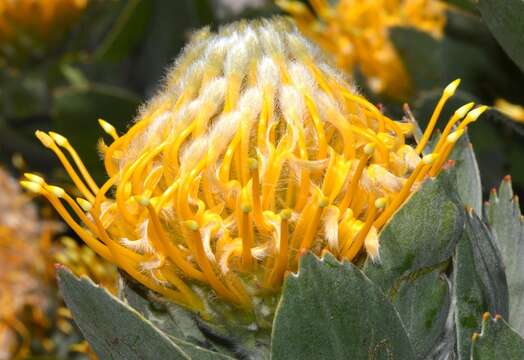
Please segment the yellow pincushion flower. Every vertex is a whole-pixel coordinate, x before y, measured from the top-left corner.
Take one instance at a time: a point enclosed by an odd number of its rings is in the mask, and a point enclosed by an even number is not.
[[[255,22],[241,22],[222,28],[216,35],[204,29],[195,35],[168,75],[165,86],[142,110],[135,124],[121,137],[108,122],[100,120],[101,127],[115,140],[108,146],[102,146],[108,179],[101,187],[95,183],[72,146],[65,137],[55,133],[36,132],[40,141],[57,155],[83,197],[75,199],[62,189],[31,175],[22,183],[27,189],[45,196],[73,229],[94,251],[120,267],[145,286],[188,308],[205,313],[208,305],[202,289],[244,309],[253,309],[262,295],[278,294],[286,272],[295,271],[302,254],[330,252],[338,258],[353,261],[366,254],[375,261],[379,260],[378,231],[426,177],[437,174],[466,126],[477,118],[486,108],[466,104],[454,113],[432,155],[422,155],[445,101],[454,94],[458,80],[446,87],[421,141],[413,148],[407,141],[413,125],[392,120],[364,98],[324,61],[322,56],[287,20],[275,19]]]
[[[86,8],[88,0],[0,0],[0,56],[7,58],[12,58],[24,54],[34,52],[36,48],[41,49],[59,39],[64,35],[66,31]]]
[[[441,37],[445,22],[445,5],[437,0],[340,0],[334,5],[330,5],[329,0],[311,0],[309,2],[316,13],[316,17],[304,3],[294,0],[277,0],[277,4],[292,15],[300,30],[314,41],[333,57],[337,65],[351,75],[358,67],[366,77],[371,90],[398,99],[405,99],[409,94],[411,86],[409,76],[389,37],[388,30],[395,26],[413,27],[437,37]]]

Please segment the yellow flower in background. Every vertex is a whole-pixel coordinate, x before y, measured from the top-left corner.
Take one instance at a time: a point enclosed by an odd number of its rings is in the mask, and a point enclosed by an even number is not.
[[[373,92],[383,94],[396,99],[404,99],[409,95],[411,88],[409,76],[389,37],[388,30],[395,26],[413,27],[437,37],[441,37],[445,23],[445,4],[437,0],[339,0],[334,6],[327,0],[310,0],[309,2],[315,13],[314,15],[305,3],[295,0],[277,0],[277,4],[292,16],[300,30],[332,56],[339,68],[351,75],[358,67],[366,77],[368,86]]]
[[[48,279],[47,268],[44,252],[50,245],[52,226],[41,221],[38,217],[36,208],[30,202],[30,198],[23,194],[15,179],[11,178],[4,170],[0,168],[0,262],[2,266],[0,273],[0,359],[13,359],[16,354],[21,357],[28,355],[28,350],[31,330],[27,327],[27,322],[33,323],[40,327],[46,326],[47,319],[44,314],[49,301],[49,290],[46,283]],[[29,308],[31,314],[28,319],[23,319],[23,313]]]
[[[54,261],[66,266],[78,276],[87,276],[92,279],[95,283],[105,288],[115,295],[117,291],[117,272],[114,266],[101,258],[87,246],[78,244],[75,240],[69,237],[62,237],[59,244],[54,246],[52,250]]]
[[[267,295],[278,294],[287,271],[296,271],[300,256],[308,251],[318,254],[328,252],[340,259],[355,261],[366,256],[379,262],[378,232],[422,181],[439,173],[454,145],[469,123],[474,122],[486,108],[467,103],[454,113],[433,152],[427,155],[423,153],[444,105],[460,83],[457,79],[446,88],[417,147],[409,145],[412,124],[390,119],[363,97],[323,60],[322,54],[300,34],[289,21],[275,19],[231,24],[214,33],[205,29],[195,34],[169,74],[160,93],[143,107],[134,125],[121,137],[107,121],[99,120],[103,130],[113,138],[112,144],[101,146],[109,179],[99,187],[92,178],[75,150],[65,137],[56,133],[36,132],[40,141],[57,155],[82,196],[75,199],[61,188],[49,184],[42,178],[28,173],[22,186],[46,197],[72,229],[99,255],[116,264],[143,285],[188,308],[206,314],[218,298],[264,317],[273,315],[259,301]]]
[[[54,278],[54,263],[59,262],[68,266],[78,275],[86,275],[111,291],[116,292],[116,270],[114,266],[102,260],[87,247],[77,245],[71,238],[64,238],[61,244],[54,244],[51,236],[59,230],[59,224],[41,220],[31,198],[22,193],[17,181],[0,167],[0,262],[2,266],[0,273],[0,360],[28,357],[31,353],[30,344],[37,344],[47,354],[53,354],[57,344],[49,337],[55,327],[64,334],[69,334],[73,329],[70,316],[64,316],[67,312],[57,294],[57,289]],[[87,351],[76,344],[73,351]]]
[[[0,0],[0,56],[7,58],[12,58],[24,54],[32,54],[38,49],[43,49],[47,46],[63,37],[68,28],[74,23],[86,8],[88,0]]]
[[[498,110],[509,117],[515,121],[520,123],[524,123],[524,107],[519,105],[513,104],[503,99],[498,99],[495,101],[494,108]]]

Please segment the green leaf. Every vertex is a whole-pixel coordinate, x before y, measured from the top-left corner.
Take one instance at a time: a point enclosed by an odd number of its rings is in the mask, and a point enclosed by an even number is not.
[[[475,260],[475,266],[477,274],[481,282],[483,294],[489,305],[488,310],[493,313],[499,314],[507,318],[509,310],[509,299],[507,282],[504,265],[500,251],[488,228],[477,215],[477,214],[470,210],[466,219],[466,234],[471,241]]]
[[[488,319],[483,319],[482,326],[482,331],[473,341],[471,359],[479,360],[506,359],[524,359],[524,339],[515,332],[504,319],[498,316],[492,319],[490,315]]]
[[[449,283],[445,276],[436,271],[432,271],[413,278],[409,278],[402,282],[392,300],[393,304],[399,313],[411,341],[415,354],[418,359],[426,359],[428,354],[434,349],[443,332],[449,312],[451,302],[450,289]]]
[[[172,303],[160,303],[151,297],[148,290],[139,284],[130,279],[125,274],[121,274],[120,283],[119,297],[126,303],[140,313],[162,331],[170,336],[205,347],[207,341],[204,335],[198,327],[194,314]]]
[[[450,258],[454,252],[455,246],[463,230],[464,219],[463,212],[449,195],[449,191],[444,177],[440,176],[433,180],[427,180],[396,213],[383,229],[380,234],[380,255],[382,260],[375,264],[368,260],[364,267],[364,271],[368,277],[386,292],[390,291],[401,278],[422,270],[437,267]]]
[[[482,18],[459,11],[447,11],[445,35],[442,40],[443,48],[443,55],[442,59],[444,70],[443,86],[458,77],[462,78],[461,89],[481,98],[483,102],[493,102],[493,96],[507,99],[512,102],[520,102],[524,81],[524,74],[521,70],[506,54],[488,28]]]
[[[392,27],[389,35],[410,76],[416,89],[421,90],[430,89],[440,84],[441,77],[443,71],[441,59],[441,47],[439,41],[426,32],[408,27]]]
[[[150,19],[153,1],[148,0],[129,0],[113,27],[97,50],[94,56],[96,61],[118,61],[126,58],[135,47],[139,44],[143,37],[147,25]]]
[[[286,359],[368,359],[413,359],[414,355],[408,337],[396,311],[379,288],[372,283],[363,273],[349,262],[339,263],[332,255],[327,255],[321,260],[308,253],[301,260],[298,274],[289,276],[285,283],[282,298],[278,307],[273,327],[271,358],[275,360]]]
[[[489,201],[485,206],[486,217],[502,256],[503,261],[505,265],[509,291],[509,323],[514,328],[524,337],[524,275],[523,271],[524,267],[524,224],[517,199],[513,194],[511,179],[508,177],[502,181],[498,192],[492,191]]]
[[[124,131],[132,121],[139,105],[139,99],[133,94],[121,88],[106,85],[92,84],[87,87],[68,87],[57,90],[54,94],[52,112],[53,130],[67,137],[83,158],[88,168],[92,169],[93,173],[99,177],[104,173],[97,149],[97,140],[104,135],[96,120],[102,118],[113,124],[117,130]]]
[[[15,75],[7,79],[3,79],[0,89],[0,107],[1,111],[6,118],[15,119],[27,118],[33,116],[39,116],[45,113],[47,109],[48,95],[45,79],[42,74],[36,73],[23,76]]]
[[[137,312],[113,296],[106,290],[95,285],[87,278],[80,279],[76,277],[66,268],[58,268],[58,279],[61,292],[68,307],[71,311],[77,325],[98,356],[103,359],[191,359],[184,351]]]
[[[186,43],[192,31],[209,24],[210,20],[207,16],[202,20],[201,15],[207,14],[208,0],[180,0],[176,1],[170,0],[148,0],[153,4],[150,25],[147,30],[143,43],[142,51],[138,60],[136,73],[137,79],[146,91],[151,91],[156,88],[158,83],[162,78],[165,73],[166,69],[172,62]]]
[[[473,0],[445,0],[446,2],[450,4],[458,7],[464,10],[466,10],[470,12],[477,13],[478,11],[476,6],[476,2]]]
[[[177,345],[188,355],[190,359],[199,360],[234,360],[234,358],[221,354],[220,353],[196,346],[189,342],[172,337],[169,338]]]
[[[456,253],[453,259],[454,276],[453,280],[455,299],[456,297],[455,324],[457,335],[457,350],[459,358],[463,360],[469,359],[470,341],[472,334],[480,327],[479,317],[483,312],[487,311],[487,306],[483,297],[479,279],[476,273],[472,247],[470,239],[465,233],[457,246]]]
[[[453,178],[454,186],[462,203],[467,206],[473,208],[478,214],[482,214],[482,187],[480,174],[474,150],[467,134],[464,134],[456,144],[449,158],[455,160],[455,166],[451,169],[450,174]]]
[[[488,230],[475,213],[468,212],[466,224],[466,230],[463,237],[459,243],[454,258],[454,293],[456,297],[456,308],[455,319],[457,335],[457,348],[460,359],[468,359],[470,350],[472,334],[480,328],[480,315],[487,311],[507,315],[508,308],[507,301],[507,288],[503,265],[497,248]]]
[[[219,358],[224,359],[230,359],[229,356],[246,355],[255,358],[258,352],[254,345],[247,346],[245,340],[252,332],[243,328],[244,336],[236,336],[228,331],[224,326],[218,327],[214,324],[206,322],[187,310],[173,303],[164,301],[156,296],[148,290],[125,275],[121,273],[120,282],[119,297],[126,303],[150,321],[159,329],[171,338],[171,340],[185,350],[190,345],[206,349]],[[212,332],[214,336],[209,336]]]
[[[450,296],[445,276],[441,274],[447,267],[463,228],[464,220],[464,213],[449,194],[448,179],[439,175],[438,179],[426,181],[422,186],[398,211],[380,233],[380,255],[382,260],[375,264],[368,260],[364,266],[364,271],[369,278],[386,292],[397,309],[411,339],[417,358],[425,358],[436,346],[443,334],[450,307]]]
[[[515,63],[524,71],[524,38],[522,35],[524,32],[524,22],[523,18],[524,12],[524,0],[479,0],[478,7],[484,21],[502,47]]]
[[[486,81],[491,84],[501,82],[505,79],[505,75],[494,59],[493,52],[488,52],[483,48],[472,41],[467,41],[458,36],[447,36],[442,41],[442,55],[441,60],[444,70],[440,88],[457,78],[462,80],[460,90],[479,96],[484,95],[478,91]]]

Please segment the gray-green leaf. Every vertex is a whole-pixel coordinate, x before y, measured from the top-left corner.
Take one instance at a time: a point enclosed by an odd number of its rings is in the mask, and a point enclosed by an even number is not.
[[[524,339],[516,333],[503,318],[497,316],[494,318],[483,319],[482,330],[479,336],[475,336],[473,342],[471,358],[477,360],[508,359],[524,359]]]
[[[507,286],[502,261],[499,253],[488,230],[475,213],[470,212],[467,217],[466,230],[463,237],[459,243],[454,258],[454,291],[456,298],[455,320],[457,335],[457,348],[460,359],[467,359],[470,353],[471,337],[480,327],[480,317],[483,312],[490,311],[502,314],[507,316],[508,307],[507,302]]]
[[[138,359],[143,360],[152,359],[197,359],[201,360],[222,359],[226,360],[231,358],[198,346],[186,341],[167,335],[161,331],[139,313],[103,289],[95,285],[87,278],[78,279],[66,268],[58,269],[59,286],[65,301],[72,313],[75,321],[93,349],[101,359]]]
[[[473,252],[475,259],[475,268],[481,282],[484,296],[488,303],[488,311],[501,315],[507,319],[509,308],[509,296],[504,264],[499,250],[488,228],[478,216],[472,211],[468,211],[466,226],[466,234],[471,240]]]
[[[396,311],[379,288],[375,285],[358,269],[349,262],[339,263],[332,255],[327,255],[321,260],[310,254],[301,258],[299,274],[289,276],[285,282],[283,295],[277,311],[273,327],[272,346],[272,359],[346,359],[350,358],[359,359],[363,358],[384,359],[415,359],[408,337]]]
[[[491,194],[490,199],[485,208],[486,216],[494,237],[499,248],[505,265],[509,291],[509,323],[514,328],[524,337],[524,275],[523,271],[524,267],[524,224],[518,202],[514,197],[510,178],[508,177],[501,183],[498,194],[494,191]]]
[[[418,271],[438,266],[449,259],[452,255],[463,230],[464,218],[463,210],[449,197],[449,190],[443,177],[439,175],[437,179],[426,181],[396,213],[383,229],[380,234],[380,251],[381,261],[375,264],[368,260],[364,267],[364,271],[368,277],[386,292],[390,291],[401,278]]]
[[[480,174],[475,154],[473,150],[473,146],[470,141],[466,133],[456,144],[450,158],[456,161],[454,168],[450,170],[450,175],[454,177],[454,181],[459,198],[463,204],[474,209],[478,214],[482,214],[482,188]]]
[[[159,303],[148,296],[149,290],[143,287],[132,280],[128,279],[126,275],[120,275],[119,296],[124,302],[136,310],[155,325],[159,329],[170,336],[193,343],[197,345],[205,345],[206,341],[205,337],[196,324],[195,315],[184,309],[172,303]]]
[[[369,261],[364,265],[364,272],[388,294],[399,313],[414,347],[416,358],[424,358],[436,345],[443,334],[450,307],[450,296],[446,282],[440,273],[444,271],[454,251],[455,246],[462,232],[464,220],[464,212],[449,195],[448,186],[449,178],[439,177],[428,181],[404,204],[380,233],[381,255],[381,262],[376,264]]]
[[[119,284],[119,297],[127,304],[139,312],[185,351],[190,346],[195,346],[209,350],[215,357],[222,359],[232,359],[228,356],[247,357],[251,359],[263,358],[270,352],[265,347],[261,347],[255,332],[249,331],[244,327],[238,329],[229,327],[224,323],[215,323],[205,322],[196,315],[172,302],[167,302],[156,296],[146,288],[130,279],[125,274],[121,274]]]
[[[413,278],[409,278],[402,282],[398,290],[392,300],[393,304],[398,311],[412,343],[415,354],[418,359],[426,359],[428,354],[434,349],[438,339],[442,336],[450,308],[451,300],[449,283],[444,275],[436,270]]]
[[[137,312],[113,296],[106,290],[95,285],[87,278],[78,279],[66,267],[58,268],[58,279],[61,292],[68,307],[71,311],[77,325],[98,356],[102,359],[189,359],[188,355],[178,346]]]

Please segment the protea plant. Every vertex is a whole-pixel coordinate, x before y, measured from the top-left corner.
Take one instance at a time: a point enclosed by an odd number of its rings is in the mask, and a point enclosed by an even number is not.
[[[407,108],[405,118],[396,121],[361,95],[288,20],[277,19],[231,24],[212,34],[207,28],[196,33],[172,68],[158,94],[142,108],[133,125],[122,136],[105,120],[98,121],[113,142],[99,144],[108,176],[107,182],[97,185],[68,139],[58,133],[37,131],[37,138],[58,157],[77,188],[73,195],[30,173],[22,183],[28,190],[45,196],[65,221],[90,248],[122,270],[119,299],[85,279],[76,279],[65,269],[58,270],[63,295],[80,329],[100,358],[143,359],[232,358],[315,359],[378,358],[397,359],[469,357],[472,346],[477,357],[523,353],[523,341],[516,332],[523,329],[518,251],[522,251],[522,224],[508,178],[503,182],[499,197],[494,195],[483,219],[479,175],[465,131],[487,108],[468,103],[455,110],[442,133],[433,134],[443,107],[460,84],[458,79],[446,87],[423,133]]]

